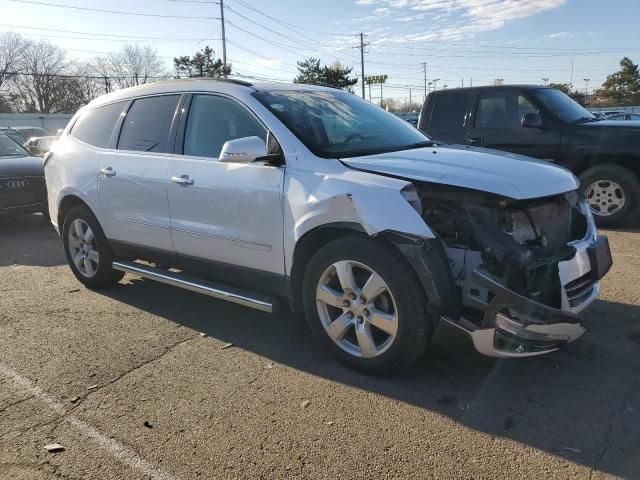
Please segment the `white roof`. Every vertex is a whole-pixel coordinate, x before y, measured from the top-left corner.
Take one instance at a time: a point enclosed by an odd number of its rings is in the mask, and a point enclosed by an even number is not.
[[[314,85],[287,83],[252,83],[248,82],[244,83],[237,82],[232,79],[189,78],[187,79],[177,79],[155,82],[120,90],[101,96],[89,103],[91,107],[111,102],[133,98],[145,95],[191,91],[216,92],[232,94],[237,94],[248,91],[257,91],[293,90],[306,91],[335,91],[335,89]]]

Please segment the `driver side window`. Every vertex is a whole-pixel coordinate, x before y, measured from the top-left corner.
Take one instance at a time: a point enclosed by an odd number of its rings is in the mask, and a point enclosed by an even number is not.
[[[191,102],[185,133],[183,155],[205,157],[217,159],[225,142],[231,140],[245,137],[256,136],[266,141],[267,131],[265,127],[243,107],[233,100],[221,96],[211,95],[194,95]]]
[[[499,129],[508,129],[521,127],[523,117],[528,113],[538,113],[538,111],[529,101],[524,95],[513,92],[501,92],[499,93],[485,93],[480,96],[475,121],[474,128]]]

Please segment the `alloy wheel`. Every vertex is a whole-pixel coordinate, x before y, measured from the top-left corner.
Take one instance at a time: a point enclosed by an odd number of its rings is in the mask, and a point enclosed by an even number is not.
[[[73,262],[80,274],[87,278],[92,278],[96,274],[99,264],[99,255],[95,235],[90,226],[83,220],[77,217],[71,224],[68,233],[68,242],[70,254]]]
[[[397,336],[399,323],[395,299],[389,287],[379,274],[369,267],[359,262],[348,260],[342,260],[332,264],[321,275],[316,291],[316,300],[317,310],[326,333],[339,348],[355,357],[372,358],[381,355],[389,349]]]

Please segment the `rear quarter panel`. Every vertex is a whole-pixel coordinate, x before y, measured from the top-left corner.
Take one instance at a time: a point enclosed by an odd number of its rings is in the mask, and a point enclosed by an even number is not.
[[[72,195],[77,197],[87,204],[102,225],[104,225],[99,207],[97,191],[97,176],[99,153],[99,149],[87,145],[64,134],[54,146],[51,155],[45,165],[45,175],[47,186],[50,216],[52,222],[57,229],[62,228],[58,223],[58,213],[60,204],[65,197]]]

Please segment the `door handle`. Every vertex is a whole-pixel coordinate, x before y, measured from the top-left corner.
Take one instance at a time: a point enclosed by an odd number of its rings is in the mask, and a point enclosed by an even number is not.
[[[182,186],[190,186],[194,185],[194,180],[190,179],[188,175],[183,175],[179,177],[175,176],[174,175],[171,179],[172,182]]]
[[[100,170],[100,174],[105,177],[114,177],[116,174],[112,167],[107,167]]]
[[[483,143],[483,138],[481,137],[469,137],[471,138],[467,138],[467,141],[468,145],[482,145]]]

